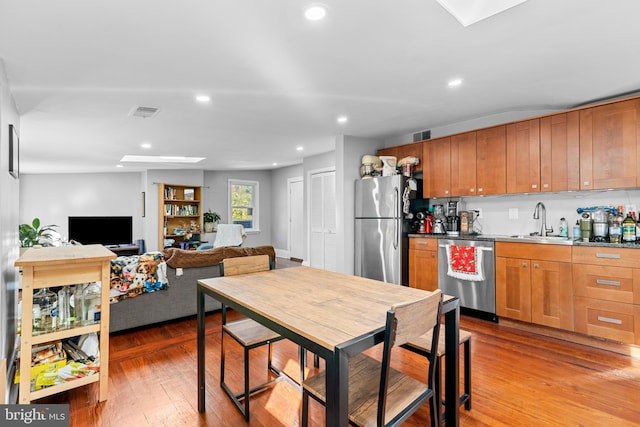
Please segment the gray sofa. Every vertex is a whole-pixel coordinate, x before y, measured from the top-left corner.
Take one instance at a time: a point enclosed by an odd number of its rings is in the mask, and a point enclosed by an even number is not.
[[[254,248],[239,248],[232,247],[220,248],[198,251],[188,251],[175,248],[165,249],[164,254],[167,265],[168,289],[140,295],[134,298],[129,298],[110,305],[110,333],[196,315],[196,298],[197,280],[220,276],[219,264],[222,259],[232,257],[262,254],[268,254],[275,262],[275,249],[271,246],[262,246]],[[206,311],[212,311],[220,308],[220,303],[211,298],[205,298]],[[182,275],[177,275],[178,268],[182,270]]]

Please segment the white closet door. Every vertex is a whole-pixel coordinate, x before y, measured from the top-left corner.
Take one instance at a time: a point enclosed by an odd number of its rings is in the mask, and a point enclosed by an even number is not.
[[[309,245],[310,265],[314,267],[335,271],[337,267],[336,250],[336,224],[335,171],[315,173],[311,175],[310,186],[310,232]]]

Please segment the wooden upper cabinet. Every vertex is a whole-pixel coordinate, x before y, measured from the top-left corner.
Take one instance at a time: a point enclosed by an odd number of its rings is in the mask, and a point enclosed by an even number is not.
[[[450,197],[451,173],[451,154],[450,150],[451,144],[451,137],[445,137],[430,140],[423,143],[423,157],[425,160],[425,169],[423,172],[423,198],[446,197]]]
[[[540,118],[540,192],[552,192],[576,190],[580,190],[580,123],[579,110],[567,113],[561,113]]]
[[[637,167],[639,162],[638,144],[640,140],[640,123],[638,119],[640,99],[633,99],[580,110],[580,190],[620,188],[637,187]]]
[[[507,158],[506,162],[507,172],[506,184],[508,193],[540,192],[540,120],[534,119],[510,124],[506,128],[506,146]]]
[[[419,163],[414,167],[414,172],[422,171],[424,162],[423,155],[423,142],[417,142],[413,143],[397,146],[393,147],[388,147],[377,150],[377,156],[395,156],[398,161],[403,158],[409,156],[413,156],[419,158]]]
[[[477,159],[476,182],[478,195],[493,194],[506,194],[506,125],[501,125],[494,127],[476,131],[476,149]]]
[[[476,195],[476,131],[451,136],[451,196],[465,196]]]

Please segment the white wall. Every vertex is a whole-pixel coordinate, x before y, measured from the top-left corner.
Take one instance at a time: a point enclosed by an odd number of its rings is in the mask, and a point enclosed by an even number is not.
[[[14,264],[19,254],[18,225],[19,181],[8,174],[9,130],[9,124],[15,125],[20,136],[20,124],[19,117],[9,86],[5,72],[3,62],[0,58],[0,204],[2,208],[0,212],[0,359],[6,359],[6,367],[11,368],[16,340],[16,312],[18,295],[17,291],[19,278],[18,271]],[[0,396],[6,396],[0,404],[8,403],[9,391],[12,381],[12,377],[0,372],[0,378],[7,378],[7,383],[0,383],[3,392],[0,392]]]
[[[68,237],[68,216],[132,216],[133,222],[133,242],[144,237],[144,230],[142,224],[142,186],[140,173],[98,173],[96,174],[36,174],[22,175],[20,182],[20,212],[19,217],[20,223],[31,223],[33,218],[38,217],[42,224],[54,224],[58,226],[57,230],[66,241]]]
[[[272,204],[271,208],[272,244],[276,250],[276,254],[288,254],[290,249],[288,237],[289,229],[289,212],[289,203],[288,180],[291,178],[303,177],[303,166],[302,164],[273,170],[272,175]],[[307,258],[305,253],[304,259]]]
[[[355,252],[355,202],[355,181],[360,179],[360,168],[362,156],[366,154],[375,154],[378,148],[382,148],[382,141],[373,139],[360,138],[351,136],[338,136],[336,140],[336,200],[338,216],[337,225],[337,271],[349,274],[354,274]]]
[[[432,126],[426,126],[421,130],[431,130],[431,139],[439,137],[492,126],[553,113],[560,110],[517,110],[492,114],[455,123]],[[384,142],[385,147],[396,146],[413,142],[413,133],[419,132],[417,130],[410,134],[400,135],[388,138]]]
[[[203,211],[211,210],[219,213],[222,218],[221,223],[230,223],[228,211],[229,207],[228,192],[228,179],[234,179],[254,181],[259,182],[259,225],[260,231],[255,233],[249,233],[243,245],[250,247],[265,245],[272,245],[272,176],[271,171],[205,171],[204,176],[203,201]],[[212,243],[215,239],[215,233],[203,233],[201,238]]]

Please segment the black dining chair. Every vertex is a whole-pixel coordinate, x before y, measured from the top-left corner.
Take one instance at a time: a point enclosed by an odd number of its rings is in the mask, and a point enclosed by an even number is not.
[[[464,404],[465,410],[471,410],[471,341],[472,333],[463,329],[459,329],[459,345],[463,345],[464,377],[464,390],[457,402],[460,406]],[[403,345],[404,348],[427,357],[433,348],[432,338],[432,333],[427,333]],[[445,342],[446,330],[442,325],[437,346],[436,355],[436,365],[435,389],[440,391],[443,361],[445,354]],[[437,408],[438,412],[441,413],[441,406],[447,403],[441,399],[439,392],[436,396]]]
[[[250,420],[249,403],[249,396],[272,386],[275,380],[270,380],[251,389],[249,379],[249,350],[268,344],[267,370],[279,378],[286,374],[272,365],[272,344],[285,338],[270,329],[251,319],[245,318],[230,322],[226,322],[227,307],[223,303],[222,308],[221,362],[220,385],[229,396],[244,416],[246,421]],[[234,393],[225,382],[225,335],[231,336],[244,350],[244,390],[240,393]],[[220,276],[229,276],[267,271],[275,267],[275,262],[267,255],[256,255],[224,259],[220,264]],[[303,348],[299,347],[298,355],[300,366],[300,384],[302,384],[305,375],[306,353]]]
[[[442,306],[442,293],[437,290],[419,300],[391,307],[387,312],[382,358],[381,362],[362,353],[349,358],[349,382],[348,397],[349,421],[352,426],[398,426],[420,408],[428,400],[430,404],[430,418],[431,426],[438,426],[440,420],[437,412],[434,387],[436,350],[440,329],[439,322]],[[427,384],[390,367],[392,349],[420,336],[431,330],[432,336],[432,345],[427,376]],[[301,423],[303,427],[308,426],[309,397],[326,405],[326,370],[305,380],[303,384],[302,418]]]
[[[226,322],[227,307],[223,303],[222,308],[221,362],[220,385],[232,400],[244,416],[246,421],[250,420],[249,403],[250,395],[266,389],[273,381],[269,381],[250,389],[249,374],[249,350],[268,344],[268,358],[267,367],[268,371],[279,377],[282,373],[272,365],[272,343],[284,338],[258,322],[248,318],[241,319],[230,322]],[[244,390],[240,393],[234,393],[225,382],[225,334],[234,339],[244,349]],[[269,255],[252,256],[229,258],[223,260],[220,264],[220,276],[228,276],[266,271],[274,267]]]

